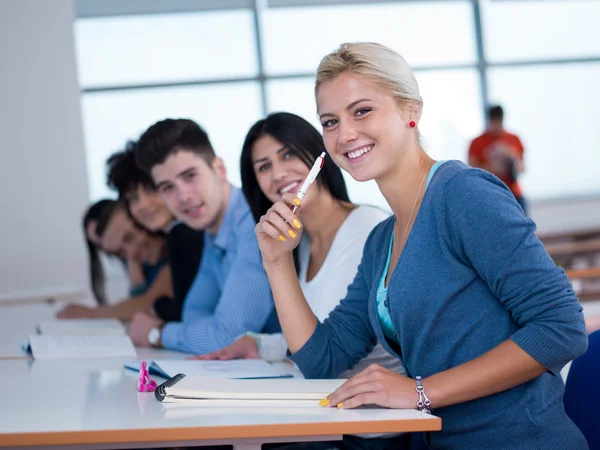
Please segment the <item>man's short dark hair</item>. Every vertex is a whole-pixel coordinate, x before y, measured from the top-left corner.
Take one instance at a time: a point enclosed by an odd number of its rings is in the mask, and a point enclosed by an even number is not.
[[[494,105],[489,108],[488,113],[488,119],[491,120],[498,120],[502,121],[504,116],[503,109],[500,105]]]
[[[196,123],[189,119],[165,119],[154,124],[143,133],[137,144],[135,153],[137,164],[149,175],[154,166],[164,163],[169,156],[181,150],[191,151],[201,157],[210,165],[215,158],[215,154],[207,133]]]
[[[136,161],[135,152],[136,143],[130,140],[123,151],[117,152],[111,155],[106,162],[107,180],[108,187],[116,191],[121,199],[128,193],[135,190],[141,186],[145,188],[153,187],[153,182],[150,176],[140,168]]]

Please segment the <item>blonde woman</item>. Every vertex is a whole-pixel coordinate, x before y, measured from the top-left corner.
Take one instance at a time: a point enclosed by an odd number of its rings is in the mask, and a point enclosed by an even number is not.
[[[291,254],[301,237],[302,225],[292,228],[297,237],[279,241],[302,215],[301,207],[295,216],[288,206],[299,201],[288,193],[260,219],[256,232],[285,338],[292,358],[307,378],[335,377],[367,354],[376,340],[404,363],[406,376],[374,364],[352,378],[321,402],[323,406],[349,408],[370,404],[393,408],[431,409],[443,419],[443,431],[426,435],[427,443],[434,448],[543,449],[588,448],[585,439],[565,413],[562,402],[564,386],[559,373],[564,364],[585,352],[587,341],[582,310],[562,269],[556,267],[535,235],[535,225],[524,214],[508,188],[494,176],[456,161],[434,161],[420,146],[418,128],[423,104],[415,77],[403,58],[392,50],[374,43],[345,44],[322,60],[317,73],[315,93],[326,149],[335,163],[358,181],[375,180],[395,215],[375,228],[367,240],[359,271],[341,303],[322,324],[315,317],[301,292]]]

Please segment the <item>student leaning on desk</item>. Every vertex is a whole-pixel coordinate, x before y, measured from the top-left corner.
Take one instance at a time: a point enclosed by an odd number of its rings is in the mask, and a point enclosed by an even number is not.
[[[581,307],[562,269],[556,267],[535,235],[535,224],[526,218],[511,192],[493,175],[455,161],[435,162],[421,149],[417,125],[421,118],[422,102],[414,75],[402,57],[386,47],[371,43],[344,44],[320,62],[316,84],[317,108],[328,153],[337,164],[358,181],[375,180],[395,215],[377,226],[367,240],[361,264],[345,298],[323,323],[318,321],[302,294],[291,255],[300,240],[302,229],[295,230],[298,237],[279,240],[302,215],[290,212],[295,197],[288,193],[262,217],[256,229],[263,260],[274,295],[277,311],[291,356],[307,378],[333,378],[367,354],[377,340],[406,366],[406,377],[374,364],[348,381],[321,403],[326,407],[353,408],[366,403],[395,408],[433,409],[443,422],[443,431],[426,435],[432,448],[543,449],[585,449],[588,445],[578,429],[565,413],[562,401],[564,385],[559,374],[562,367],[585,351],[587,340]]]
[[[96,308],[73,304],[67,305],[56,314],[59,319],[93,318],[109,318],[130,319],[135,309],[147,308],[159,295],[172,295],[172,286],[171,271],[168,263],[165,259],[165,237],[151,233],[148,229],[133,220],[123,202],[111,200],[102,200],[92,205],[84,215],[84,228],[90,259],[90,272],[93,292],[98,304]],[[109,255],[122,258],[126,267],[130,283],[130,297],[117,305],[108,305],[104,291],[104,276],[99,255],[101,251]]]
[[[228,183],[224,162],[215,155],[207,134],[197,123],[186,119],[166,119],[153,125],[143,133],[136,146],[136,158],[140,167],[152,176],[154,183],[174,215],[195,230],[206,230],[201,264],[185,300],[181,321],[165,323],[149,314],[139,313],[132,318],[130,334],[134,343],[141,346],[154,345],[191,353],[207,353],[228,345],[237,337],[246,332],[279,331],[268,281],[262,264],[257,241],[253,233],[254,223],[250,210],[240,190]]]

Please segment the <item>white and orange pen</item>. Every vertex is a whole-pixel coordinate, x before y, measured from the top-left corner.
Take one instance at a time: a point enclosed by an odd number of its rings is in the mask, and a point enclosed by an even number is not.
[[[297,199],[301,201],[305,195],[308,189],[318,175],[324,164],[324,160],[326,153],[322,152],[320,156],[316,160],[311,169],[307,177],[296,194]],[[292,212],[295,213],[300,203],[299,202],[291,207]]]

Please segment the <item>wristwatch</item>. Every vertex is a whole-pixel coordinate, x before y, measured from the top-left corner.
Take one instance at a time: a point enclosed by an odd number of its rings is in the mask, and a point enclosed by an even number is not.
[[[148,340],[151,346],[155,348],[159,348],[162,347],[161,337],[162,331],[164,324],[159,325],[159,326],[152,328],[148,334]]]

